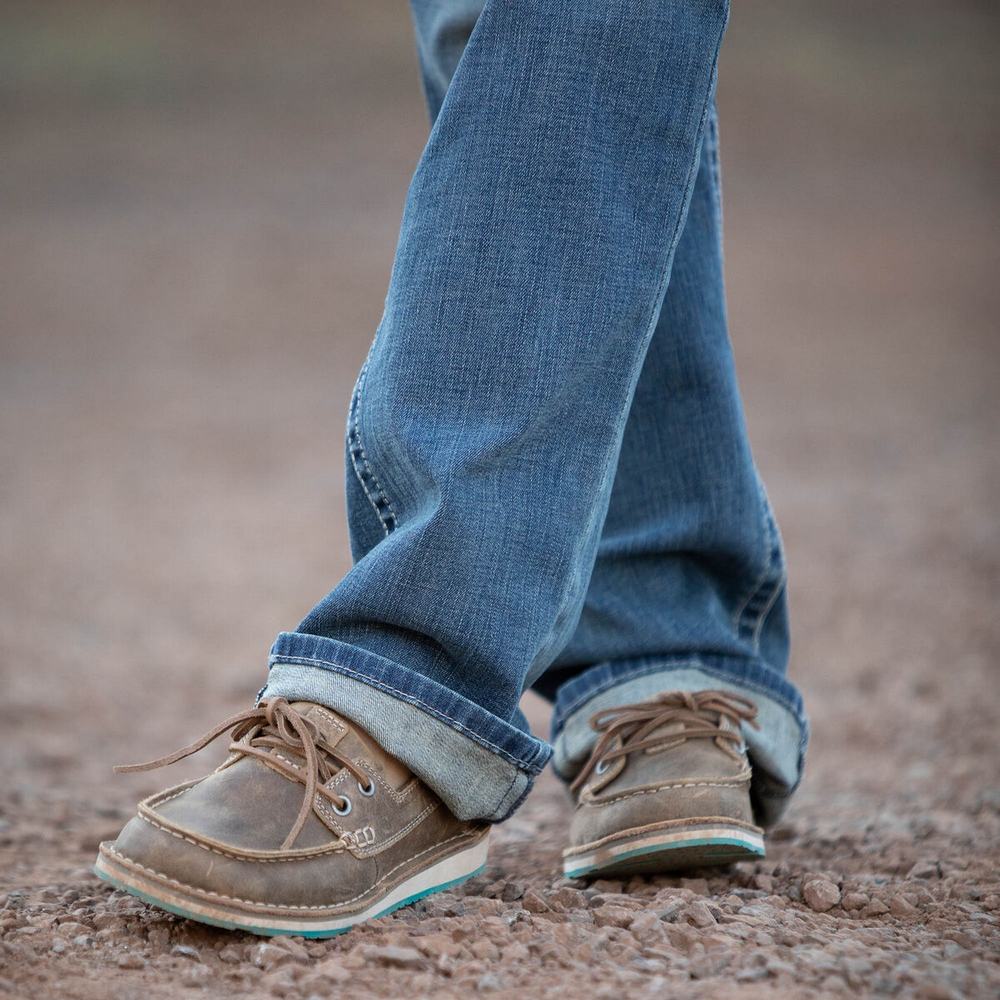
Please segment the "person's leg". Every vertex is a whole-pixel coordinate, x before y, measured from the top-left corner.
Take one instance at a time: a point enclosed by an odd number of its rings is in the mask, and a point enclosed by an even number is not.
[[[801,697],[785,676],[789,651],[784,565],[779,534],[751,456],[728,338],[723,286],[721,209],[716,116],[708,122],[694,193],[674,261],[669,287],[646,358],[626,427],[610,504],[581,618],[574,636],[535,687],[557,701],[553,727],[554,767],[566,780],[574,777],[598,737],[588,722],[595,711],[645,700],[663,691],[726,689],[756,702],[759,728],[743,726],[754,771],[752,790],[757,819],[772,823],[798,783],[807,732]]]
[[[576,628],[598,547],[631,400],[662,302],[694,184],[728,6],[725,2],[626,3],[571,0],[487,0],[457,67],[410,188],[384,317],[352,400],[349,422],[349,514],[356,565],[294,631],[275,641],[265,695],[317,701],[358,722],[429,785],[460,818],[501,819],[515,807],[550,754],[548,745],[530,735],[517,707],[522,691],[551,665]]]

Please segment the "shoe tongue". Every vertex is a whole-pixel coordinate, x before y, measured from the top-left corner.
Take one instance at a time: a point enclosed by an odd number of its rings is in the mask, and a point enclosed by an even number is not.
[[[390,786],[397,789],[403,787],[412,777],[411,772],[399,761],[387,753],[374,739],[352,722],[327,707],[307,702],[294,702],[291,707],[314,725],[325,742],[353,760],[359,761],[363,760],[374,767]]]

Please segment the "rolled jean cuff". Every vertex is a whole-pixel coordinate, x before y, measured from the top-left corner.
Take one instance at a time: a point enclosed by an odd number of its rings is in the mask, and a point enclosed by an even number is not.
[[[563,780],[570,781],[582,767],[598,737],[588,722],[593,713],[607,708],[644,701],[663,691],[725,690],[747,697],[758,706],[757,729],[744,724],[743,733],[753,771],[751,793],[757,818],[765,826],[771,826],[780,818],[800,781],[810,730],[800,694],[790,682],[757,661],[734,657],[700,655],[674,659],[651,658],[601,663],[582,672],[560,688],[552,720],[553,768]]]
[[[527,733],[527,723],[518,711],[523,728],[513,725],[436,682],[393,661],[336,640],[302,633],[282,632],[277,638],[270,653],[268,681],[257,698],[272,697],[319,702],[360,726],[434,791],[458,819],[496,822],[507,818],[520,804],[551,755],[551,746]]]

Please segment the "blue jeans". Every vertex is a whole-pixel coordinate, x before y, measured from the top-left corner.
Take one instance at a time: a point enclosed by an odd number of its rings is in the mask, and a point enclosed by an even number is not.
[[[779,534],[749,449],[727,334],[723,287],[717,131],[713,103],[717,56],[729,8],[722,0],[413,0],[419,51],[433,126],[409,191],[383,318],[351,399],[347,432],[348,512],[354,567],[296,628],[276,638],[264,695],[319,701],[359,723],[430,786],[463,819],[501,820],[515,809],[552,753],[557,774],[571,779],[592,746],[591,712],[673,689],[725,688],[750,696],[760,707],[761,730],[747,730],[758,814],[773,822],[799,780],[808,730],[800,695],[786,677],[788,638],[784,565]],[[532,736],[518,705],[529,685],[555,701],[551,744]]]

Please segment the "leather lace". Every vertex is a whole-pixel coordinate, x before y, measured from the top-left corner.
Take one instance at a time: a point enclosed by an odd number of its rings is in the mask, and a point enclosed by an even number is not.
[[[660,751],[679,746],[689,739],[711,739],[728,755],[739,761],[742,742],[740,723],[745,722],[756,728],[757,707],[752,701],[730,692],[706,690],[693,692],[665,692],[646,702],[612,707],[595,713],[590,720],[591,727],[600,734],[588,760],[570,786],[572,792],[578,792],[594,773],[601,774],[610,762],[639,751]],[[733,729],[723,725],[723,716],[735,724]],[[667,732],[658,732],[664,727],[670,727]]]
[[[329,800],[337,810],[347,810],[350,802],[324,785],[340,768],[349,771],[365,789],[374,788],[373,779],[344,753],[324,740],[314,724],[295,709],[283,697],[262,700],[255,708],[230,717],[189,745],[170,754],[141,764],[119,765],[113,769],[118,773],[145,771],[173,764],[201,750],[228,730],[232,730],[229,751],[238,755],[255,757],[267,766],[291,780],[305,785],[304,797],[297,818],[281,846],[284,851],[292,846],[305,825],[317,794]],[[282,751],[304,759],[305,767],[294,766],[272,751]]]

